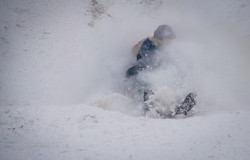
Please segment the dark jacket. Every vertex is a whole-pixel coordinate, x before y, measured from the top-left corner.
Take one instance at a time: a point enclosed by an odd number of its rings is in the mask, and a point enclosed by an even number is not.
[[[132,76],[133,76],[137,75],[140,71],[153,69],[157,67],[158,66],[156,58],[157,50],[158,50],[157,46],[153,41],[148,38],[149,39],[144,40],[140,47],[140,49],[137,55],[137,60],[136,65],[128,69],[126,73],[126,77],[129,78]]]

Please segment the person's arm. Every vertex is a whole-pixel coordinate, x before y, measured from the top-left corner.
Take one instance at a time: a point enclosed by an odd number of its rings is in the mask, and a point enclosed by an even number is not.
[[[126,73],[125,77],[128,78],[132,76],[137,75],[139,73],[139,69],[140,69],[138,65],[134,66],[128,69]]]

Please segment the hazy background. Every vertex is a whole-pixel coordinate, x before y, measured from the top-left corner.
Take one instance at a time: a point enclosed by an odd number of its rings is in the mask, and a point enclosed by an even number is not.
[[[120,90],[122,86],[125,72],[135,61],[131,53],[131,49],[135,43],[147,36],[151,36],[158,25],[163,24],[168,24],[175,30],[177,37],[174,43],[166,47],[164,56],[166,62],[163,66],[150,80],[157,89],[166,86],[181,94],[193,91],[198,92],[198,107],[201,111],[210,110],[241,108],[249,106],[250,58],[249,52],[250,40],[250,2],[246,0],[180,0],[176,1],[168,0],[129,0],[117,1],[113,0],[101,1],[75,0],[71,1],[61,0],[55,1],[45,0],[41,1],[31,0],[0,0],[0,106],[13,105],[67,105],[88,103],[94,99]]]

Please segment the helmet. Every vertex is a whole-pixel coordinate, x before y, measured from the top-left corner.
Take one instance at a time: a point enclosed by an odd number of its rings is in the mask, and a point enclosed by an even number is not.
[[[173,39],[176,37],[174,32],[173,31],[170,26],[166,25],[160,25],[154,32],[154,37],[160,40]]]

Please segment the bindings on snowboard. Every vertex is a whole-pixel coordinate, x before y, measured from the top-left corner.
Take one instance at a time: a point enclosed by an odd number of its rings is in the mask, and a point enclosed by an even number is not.
[[[189,93],[184,100],[184,101],[178,104],[177,105],[175,109],[176,116],[177,115],[184,114],[186,116],[191,109],[192,109],[195,104],[196,106],[196,99],[195,101],[196,95],[196,94],[192,92],[193,93]]]
[[[175,109],[174,112],[160,108],[154,98],[154,94],[151,90],[147,90],[145,91],[144,92],[144,103],[145,101],[144,110],[144,115],[150,115],[150,117],[165,118],[173,118],[178,115],[182,115],[187,116],[188,112],[192,109],[195,104],[196,106],[196,99],[195,101],[196,95],[196,94],[192,92],[188,94],[184,100],[185,101],[180,102],[175,105]]]

